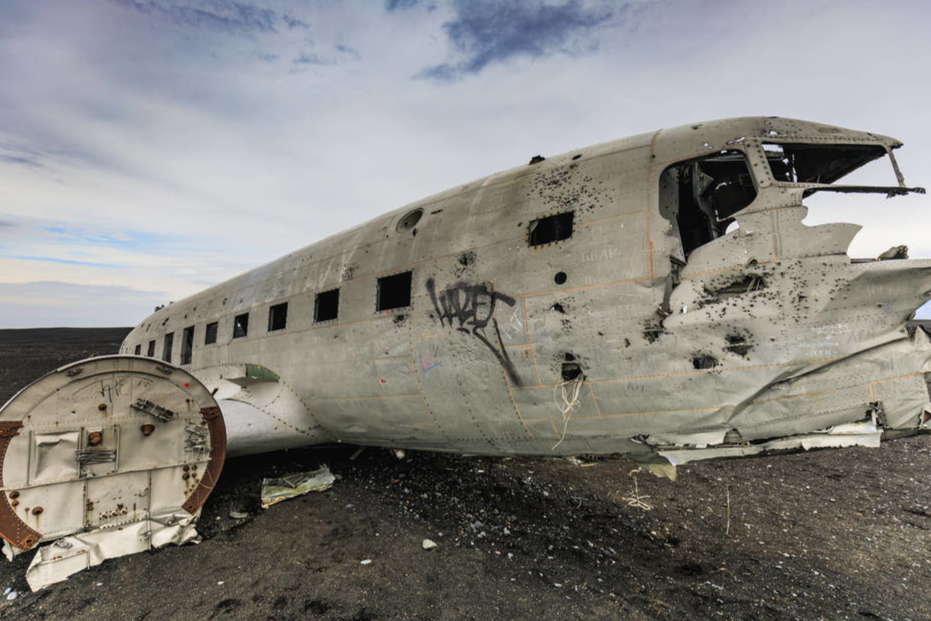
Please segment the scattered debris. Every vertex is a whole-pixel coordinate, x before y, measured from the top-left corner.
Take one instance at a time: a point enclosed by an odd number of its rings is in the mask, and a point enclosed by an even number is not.
[[[335,478],[326,465],[320,468],[310,472],[294,473],[281,478],[269,479],[263,479],[262,483],[261,500],[262,507],[266,509],[271,506],[285,500],[306,494],[312,491],[324,491],[333,486]]]
[[[427,551],[432,550],[439,546],[433,541],[429,539],[424,539],[422,542],[422,548]]]
[[[229,512],[229,517],[233,519],[239,520],[248,518],[251,515],[247,512],[234,510]]]
[[[628,506],[641,509],[645,511],[650,511],[653,507],[644,500],[650,497],[649,495],[640,495],[637,480],[635,475],[643,469],[641,468],[637,468],[628,474],[633,478],[635,489],[629,495],[622,498]]]
[[[361,565],[368,565],[372,563],[372,560],[370,559],[365,559],[360,562]]]
[[[901,260],[908,259],[908,254],[909,250],[907,245],[901,245],[895,246],[877,256],[879,261],[888,260]]]
[[[569,420],[573,412],[581,408],[579,402],[580,392],[585,380],[584,373],[580,373],[572,379],[564,380],[555,386],[554,391],[554,400],[557,407],[561,412],[564,422],[564,426],[557,443],[551,448],[554,450],[562,443],[566,436]]]

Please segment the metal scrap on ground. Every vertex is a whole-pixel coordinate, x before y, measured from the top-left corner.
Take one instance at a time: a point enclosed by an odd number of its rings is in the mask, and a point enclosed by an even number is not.
[[[285,500],[306,494],[313,491],[321,492],[331,488],[336,479],[325,464],[320,468],[310,472],[294,473],[281,478],[263,479],[262,485],[261,498],[262,507],[266,509],[273,505]]]

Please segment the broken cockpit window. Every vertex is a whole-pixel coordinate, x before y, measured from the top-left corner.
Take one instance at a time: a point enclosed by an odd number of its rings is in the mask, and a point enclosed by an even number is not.
[[[763,147],[774,179],[779,183],[816,184],[826,186],[807,189],[805,196],[820,191],[851,193],[881,193],[891,196],[906,194],[910,192],[924,193],[924,188],[908,188],[891,152],[881,145],[835,144],[763,143]],[[887,154],[890,158],[897,185],[853,184],[831,185],[840,179]]]
[[[677,163],[666,168],[660,179],[660,209],[664,217],[676,223],[686,258],[695,249],[725,234],[729,225],[734,221],[733,215],[747,206],[756,198],[757,192],[745,155],[737,150],[724,150],[712,155]]]
[[[856,169],[886,154],[884,147],[876,145],[834,145],[812,144],[786,144],[764,143],[764,148],[773,176],[777,182],[800,183],[832,183]]]

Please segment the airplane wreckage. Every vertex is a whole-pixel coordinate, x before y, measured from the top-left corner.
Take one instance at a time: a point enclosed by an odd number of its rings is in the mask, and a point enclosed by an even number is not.
[[[931,260],[906,260],[904,246],[876,260],[852,259],[845,253],[860,226],[842,223],[807,226],[805,198],[817,192],[877,193],[890,197],[925,191],[906,186],[893,154],[901,142],[877,134],[782,118],[742,118],[689,125],[601,144],[503,171],[419,201],[158,310],[129,333],[118,355],[87,359],[60,368],[24,389],[0,410],[0,529],[7,557],[43,544],[26,574],[35,589],[108,558],[195,538],[194,524],[228,457],[330,442],[487,455],[620,454],[666,474],[685,461],[822,447],[878,446],[879,441],[931,431],[931,337],[907,322],[931,295]],[[846,174],[884,156],[890,161],[896,184],[880,187],[838,184]]]

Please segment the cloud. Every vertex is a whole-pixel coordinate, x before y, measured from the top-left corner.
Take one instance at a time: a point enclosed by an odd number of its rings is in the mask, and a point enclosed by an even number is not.
[[[309,24],[299,19],[294,17],[287,13],[284,13],[282,18],[287,25],[289,30],[297,28],[309,29]]]
[[[343,44],[339,44],[334,48],[339,52],[349,56],[355,59],[359,59],[361,57],[358,51],[354,48]]]
[[[253,52],[251,55],[252,58],[268,63],[273,63],[278,60],[279,56],[278,54],[271,53],[267,53]]]
[[[422,4],[422,0],[387,0],[385,4],[385,10],[391,12],[401,10],[408,10]],[[432,4],[429,8],[432,10]]]
[[[18,156],[13,156],[0,154],[0,161],[7,163],[27,166],[32,167],[40,167],[43,165],[35,159]]]
[[[276,11],[251,4],[227,0],[110,0],[121,6],[149,15],[157,15],[170,20],[180,25],[195,27],[205,27],[221,31],[237,34],[256,32],[275,32],[274,24],[277,16]]]
[[[315,54],[311,53],[301,52],[297,57],[293,59],[292,63],[296,65],[319,65],[321,66],[333,64],[332,61],[324,60]]]
[[[12,141],[0,140],[0,162],[36,168],[44,166],[41,160],[44,155],[37,150]]]
[[[118,264],[113,264],[92,262],[72,260],[53,257],[39,256],[10,255],[8,258],[13,259],[29,261],[41,261],[69,265],[79,265],[97,267],[118,267]]]
[[[490,64],[505,62],[517,57],[539,58],[556,53],[575,55],[584,50],[594,50],[597,46],[586,38],[593,29],[608,22],[614,14],[610,8],[588,8],[577,0],[571,0],[561,5],[546,4],[541,0],[523,1],[519,0],[454,0],[455,19],[442,24],[449,40],[461,59],[454,63],[444,63],[424,68],[416,77],[449,82],[468,74],[477,74]]]

